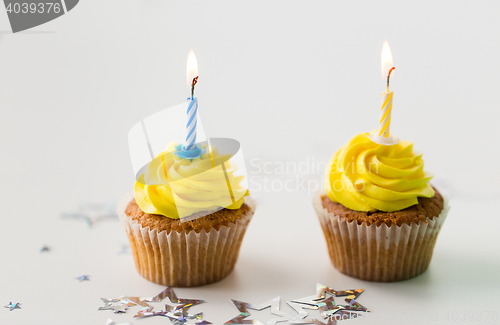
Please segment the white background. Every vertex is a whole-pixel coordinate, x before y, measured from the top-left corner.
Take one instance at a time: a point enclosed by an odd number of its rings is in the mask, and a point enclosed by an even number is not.
[[[372,310],[370,318],[345,322],[383,324],[461,323],[462,312],[479,324],[493,324],[492,318],[484,320],[487,312],[499,311],[499,191],[498,144],[500,69],[498,1],[341,2],[319,1],[239,1],[83,0],[69,13],[53,21],[22,33],[12,35],[5,10],[0,9],[0,166],[1,230],[0,305],[21,301],[22,310],[0,309],[0,324],[105,324],[107,318],[137,324],[169,324],[167,318],[132,320],[136,307],[121,315],[99,310],[101,297],[152,296],[164,289],[141,278],[135,271],[131,255],[117,255],[126,238],[119,221],[104,221],[91,230],[81,222],[61,219],[61,213],[75,210],[80,202],[116,201],[133,188],[134,177],[128,153],[127,134],[130,127],[146,116],[184,101],[188,94],[185,78],[185,61],[190,48],[196,52],[201,73],[197,91],[203,123],[210,137],[231,137],[242,142],[254,197],[259,205],[244,241],[236,268],[225,280],[209,286],[176,290],[180,297],[207,299],[207,303],[190,309],[205,312],[206,319],[218,325],[237,315],[230,298],[259,303],[281,295],[283,311],[292,312],[284,301],[313,294],[316,281],[337,289],[365,288],[358,301]],[[450,198],[452,209],[437,242],[432,263],[421,277],[398,283],[369,283],[342,275],[330,264],[323,235],[310,201],[323,170],[310,168],[322,164],[352,136],[376,128],[384,82],[380,72],[380,50],[385,38],[390,42],[396,68],[391,87],[395,94],[391,130],[423,152],[427,170],[435,174],[434,184]],[[302,163],[311,170],[299,173],[276,170],[284,162]],[[288,178],[294,180],[291,190],[278,189]],[[86,273],[92,281],[80,283],[73,278]],[[269,311],[252,314],[264,323]],[[41,255],[39,249],[45,243],[53,250]],[[301,187],[303,179],[311,182],[308,190]]]

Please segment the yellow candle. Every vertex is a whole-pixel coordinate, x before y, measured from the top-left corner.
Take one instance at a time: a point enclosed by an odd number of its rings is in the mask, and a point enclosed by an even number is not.
[[[383,93],[382,101],[382,105],[380,113],[379,125],[378,134],[379,137],[388,138],[390,137],[390,128],[391,116],[393,97],[393,93],[389,89],[389,81],[391,73],[394,69],[392,55],[388,42],[385,40],[382,48],[381,59],[381,67],[382,77],[387,77],[387,91]]]
[[[392,67],[388,72],[387,81],[387,91],[383,93],[382,104],[380,115],[379,128],[379,136],[387,138],[390,136],[390,128],[391,116],[393,97],[393,92],[389,91],[389,80],[391,72],[396,68]]]

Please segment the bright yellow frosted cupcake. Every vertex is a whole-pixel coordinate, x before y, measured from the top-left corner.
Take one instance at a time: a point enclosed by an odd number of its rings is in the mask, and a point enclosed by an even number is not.
[[[326,169],[324,187],[325,193],[319,193],[314,199],[314,205],[323,229],[332,263],[342,273],[365,280],[378,281],[399,281],[419,275],[427,269],[439,231],[448,213],[448,207],[441,194],[428,183],[432,176],[425,172],[421,154],[415,153],[411,142],[398,141],[394,144],[384,145],[373,142],[366,132],[354,137],[333,156]]]
[[[230,273],[236,262],[243,236],[255,210],[255,204],[248,196],[247,188],[241,184],[245,176],[236,176],[238,168],[231,160],[231,155],[221,155],[214,146],[210,154],[207,149],[207,144],[199,145],[203,153],[195,159],[186,159],[176,155],[177,148],[173,145],[155,157],[139,177],[135,185],[135,198],[126,200],[119,210],[129,239],[137,270],[146,279],[159,284],[171,286],[197,286],[219,281]]]

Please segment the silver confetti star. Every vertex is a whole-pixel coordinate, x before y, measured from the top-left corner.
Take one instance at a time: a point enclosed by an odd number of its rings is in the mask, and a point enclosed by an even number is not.
[[[335,318],[342,319],[346,317],[356,318],[362,315],[355,313],[351,311],[364,311],[368,312],[369,310],[354,300],[356,298],[364,291],[364,289],[342,290],[336,290],[318,283],[316,286],[316,295],[306,297],[292,300],[291,302],[286,302],[299,314],[299,318],[306,320],[308,313],[303,309],[319,310],[323,318],[328,318],[329,322]],[[348,305],[337,305],[334,300],[334,297],[342,297],[347,296],[344,300]],[[332,315],[339,313],[333,317]]]
[[[157,295],[157,296],[149,298],[148,297],[146,301],[153,302],[159,302],[165,298],[168,298],[171,303],[180,304],[194,304],[191,306],[204,302],[204,300],[190,299],[178,298],[175,293],[175,292],[172,287],[167,287],[167,288]]]
[[[8,308],[9,308],[9,311],[13,311],[15,309],[21,309],[20,305],[22,304],[20,303],[15,303],[9,302],[9,304],[3,307]]]
[[[183,299],[176,298],[177,302],[174,302],[170,300],[167,296],[167,300],[171,303],[178,304],[175,307],[168,304],[165,305],[166,310],[169,312],[180,312],[180,311],[184,312],[188,310],[190,308],[203,302],[205,302],[203,300]]]
[[[176,316],[172,316],[171,313],[167,313],[165,316],[169,318],[173,325],[205,325],[212,324],[212,323],[205,320],[203,320],[203,313],[201,312],[193,315],[186,313],[182,313],[180,316],[179,313],[173,314]]]
[[[303,309],[318,310],[318,306],[314,305],[299,303],[294,301],[287,301],[287,303],[294,311],[298,313],[298,318],[301,319],[308,317],[308,313]],[[296,300],[303,301],[310,301],[316,297],[314,296],[310,296],[302,298],[300,298]]]
[[[140,298],[144,301],[149,302],[159,302],[168,297],[169,303],[180,304],[177,308],[186,310],[193,306],[204,302],[204,300],[186,299],[177,297],[172,287],[168,287],[160,293],[154,297],[144,298]],[[161,316],[165,316],[165,314],[169,312],[168,310],[164,311],[156,312],[145,311],[141,310],[133,317],[139,317],[156,316],[160,315]],[[170,306],[167,304],[165,309],[169,309]]]
[[[202,319],[202,313],[194,314],[189,314],[187,310],[191,307],[204,302],[203,300],[178,298],[172,288],[168,287],[167,288],[154,297],[141,297],[123,296],[115,299],[101,298],[104,303],[104,306],[100,306],[99,310],[112,310],[116,313],[121,312],[125,312],[129,307],[140,306],[141,308],[134,317],[140,317],[161,316],[168,317],[174,325],[183,324],[207,325],[211,323]],[[169,303],[165,305],[165,310],[153,311],[153,307],[147,303],[163,301],[166,297]],[[172,306],[169,304],[177,304],[176,306]]]
[[[121,299],[111,299],[101,298],[101,299],[105,304],[106,305],[100,307],[98,310],[113,310],[114,313],[122,313],[126,312],[126,309],[131,305],[136,305],[134,304],[130,304],[129,306],[129,303]]]
[[[77,277],[74,279],[78,279],[80,283],[81,282],[86,281],[90,281],[89,277],[91,276],[86,275],[82,275]]]
[[[139,310],[142,311],[146,311],[148,312],[152,310],[154,308],[147,303],[147,298],[137,297],[132,297],[124,296],[124,298],[125,298],[130,301],[129,303],[131,307],[133,304],[143,307]]]
[[[357,302],[353,299],[347,298],[344,300],[349,304],[345,305],[336,305],[334,299],[335,295],[329,292],[325,292],[327,298],[324,299],[317,302],[316,305],[320,311],[322,317],[327,318],[341,310],[358,311],[369,311],[368,309]]]
[[[331,288],[318,283],[316,285],[316,292],[317,298],[322,299],[320,298],[325,298],[325,292],[328,292],[338,297],[346,296],[348,297],[344,300],[347,302],[349,298],[349,300],[357,298],[364,290],[365,289],[360,289],[342,290],[338,291]]]
[[[265,323],[268,325],[274,325],[279,322],[282,322],[290,320],[290,315],[286,313],[280,311],[280,297],[278,296],[269,301],[263,303],[258,305],[232,299],[233,304],[239,312],[240,314],[226,322],[223,324],[243,324],[264,325],[260,321],[253,319],[245,319],[250,316],[248,309],[258,310],[259,311],[271,307],[271,314],[287,318],[274,319],[276,318],[270,319]]]
[[[137,300],[137,302],[132,299],[137,299],[137,297],[130,297],[122,296],[122,297],[114,299],[100,298],[106,305],[99,307],[98,311],[99,310],[113,310],[114,313],[124,313],[128,307],[139,305],[145,307],[142,309],[152,310],[150,309],[154,308],[141,301]]]
[[[128,255],[132,254],[132,253],[131,249],[129,245],[122,245],[122,249],[118,252],[118,255]]]
[[[44,246],[40,248],[40,252],[42,253],[45,252],[49,252],[51,250],[50,247],[49,247],[45,245]]]
[[[176,295],[174,291],[171,287],[168,287],[155,297],[145,298],[139,298],[144,301],[151,302],[158,302],[166,298],[168,302],[165,306],[165,310],[158,311],[144,310],[140,310],[133,318],[140,317],[161,316],[168,317],[174,325],[186,325],[193,324],[198,325],[211,324],[211,323],[203,319],[203,313],[193,314],[188,313],[189,308],[204,302],[204,300],[179,298]],[[171,304],[176,304],[176,306],[172,306]]]
[[[211,324],[210,322],[203,320],[203,313],[201,312],[193,315],[188,313],[189,308],[198,304],[201,303],[200,300],[184,299],[183,298],[184,302],[174,307],[168,304],[165,305],[165,316],[169,318],[174,325],[192,325]]]
[[[141,311],[149,312],[154,308],[148,304],[143,300],[148,298],[132,297],[123,296],[114,299],[102,298],[101,299],[106,305],[99,307],[98,311],[99,310],[112,310],[116,313],[121,312],[126,312],[127,307],[138,306],[142,306]]]
[[[77,211],[62,214],[63,219],[64,218],[80,220],[84,220],[88,227],[92,228],[95,224],[103,220],[108,219],[117,219],[118,217],[116,210],[116,204],[108,203],[100,203],[94,204],[86,203],[80,205]]]

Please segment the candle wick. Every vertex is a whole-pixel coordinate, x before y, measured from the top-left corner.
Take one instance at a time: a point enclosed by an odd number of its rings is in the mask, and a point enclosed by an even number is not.
[[[195,85],[197,84],[198,80],[198,76],[194,77],[196,78],[193,78],[191,86],[191,99],[194,99],[194,93]]]
[[[395,67],[393,67],[389,70],[387,78],[387,92],[389,92],[389,84],[390,76],[392,71],[395,70]]]

